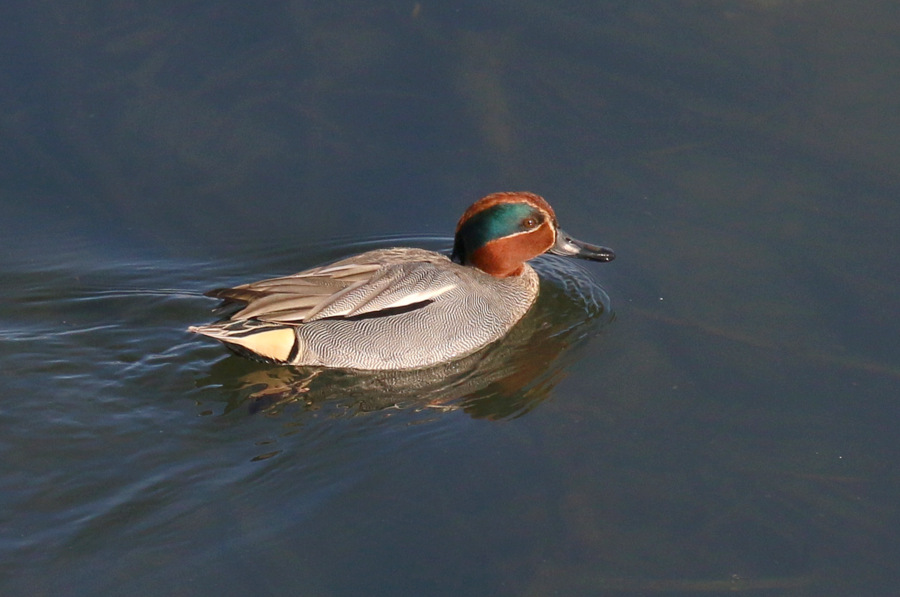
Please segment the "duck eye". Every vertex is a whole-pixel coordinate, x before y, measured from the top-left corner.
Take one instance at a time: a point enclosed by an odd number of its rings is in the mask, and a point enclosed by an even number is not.
[[[538,219],[534,217],[526,217],[522,222],[522,227],[526,230],[531,230],[537,227],[539,223]]]

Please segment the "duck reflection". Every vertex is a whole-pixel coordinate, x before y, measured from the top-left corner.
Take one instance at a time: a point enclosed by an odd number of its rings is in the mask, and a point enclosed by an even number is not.
[[[473,354],[453,361],[422,369],[391,371],[361,371],[263,365],[232,357],[217,362],[201,385],[223,385],[230,391],[225,413],[245,408],[250,413],[276,414],[290,407],[306,411],[327,410],[336,417],[392,409],[461,410],[476,418],[499,419],[523,415],[545,400],[564,375],[575,348],[611,319],[607,296],[577,264],[547,256],[534,265],[540,270],[542,280],[539,299],[530,312],[501,340]]]

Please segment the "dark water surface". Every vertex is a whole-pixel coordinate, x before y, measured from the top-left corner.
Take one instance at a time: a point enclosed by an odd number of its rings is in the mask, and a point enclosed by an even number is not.
[[[7,3],[0,11],[0,368],[0,595],[537,595],[657,594],[892,595],[900,580],[900,442],[896,433],[900,392],[900,109],[900,11],[894,3],[779,0],[517,3],[246,3],[197,1],[173,7],[118,1],[82,6],[52,1]],[[616,249],[618,260],[606,265],[541,258],[536,264],[544,278],[540,302],[508,339],[467,360],[424,372],[391,376],[293,370],[248,362],[184,330],[212,318],[203,290],[297,271],[374,247],[409,244],[443,251],[465,206],[487,192],[522,189],[547,196],[567,232]]]

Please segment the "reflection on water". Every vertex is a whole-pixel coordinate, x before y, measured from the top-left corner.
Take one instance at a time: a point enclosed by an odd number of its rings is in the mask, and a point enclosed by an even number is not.
[[[523,414],[545,399],[562,376],[570,359],[562,357],[566,351],[590,336],[598,323],[610,316],[609,299],[581,266],[553,257],[543,257],[534,264],[543,279],[539,299],[531,311],[500,341],[474,354],[450,363],[413,371],[355,372],[255,365],[251,371],[234,378],[235,370],[249,366],[243,363],[236,365],[231,358],[218,363],[200,385],[220,385],[228,388],[229,397],[226,412],[234,410],[248,401],[251,412],[283,406],[285,402],[300,403],[308,410],[355,413],[376,411],[388,408],[460,408],[472,416],[495,419]]]

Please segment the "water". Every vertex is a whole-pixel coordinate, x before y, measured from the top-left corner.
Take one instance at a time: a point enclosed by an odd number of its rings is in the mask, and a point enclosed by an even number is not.
[[[898,247],[897,9],[885,1],[862,8],[828,3],[737,1],[719,3],[405,4],[366,7],[279,2],[262,7],[207,1],[176,9],[112,2],[87,10],[55,2],[2,8],[0,217],[0,450],[0,593],[7,595],[424,595],[671,594],[888,595],[898,582],[898,443],[893,424],[900,385]],[[618,252],[610,265],[538,259],[544,281],[539,305],[507,340],[473,360],[399,377],[290,370],[245,361],[184,330],[211,318],[204,289],[293,272],[375,247],[405,244],[446,251],[458,214],[480,194],[521,188],[545,194],[567,232]]]

